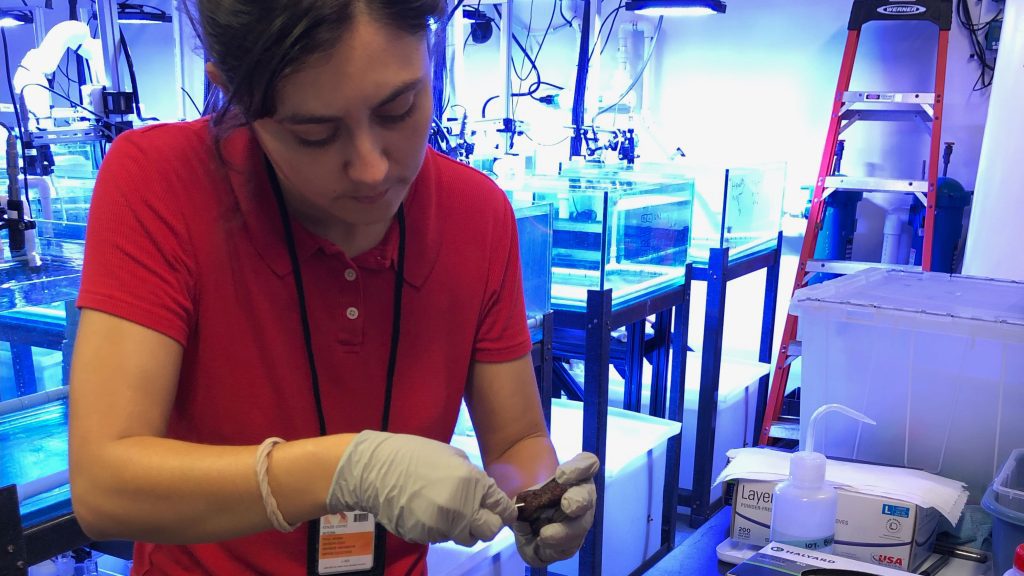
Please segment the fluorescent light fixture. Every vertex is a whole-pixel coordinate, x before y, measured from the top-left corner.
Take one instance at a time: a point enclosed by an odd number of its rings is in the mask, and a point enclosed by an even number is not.
[[[630,0],[625,3],[625,10],[642,14],[662,16],[697,16],[726,13],[726,3],[722,0]]]
[[[30,11],[22,10],[0,10],[0,26],[5,28],[18,26],[24,24],[29,24],[33,23],[33,16]]]
[[[164,11],[149,5],[125,3],[118,6],[118,22],[122,24],[152,24],[171,23],[172,19],[171,15]]]

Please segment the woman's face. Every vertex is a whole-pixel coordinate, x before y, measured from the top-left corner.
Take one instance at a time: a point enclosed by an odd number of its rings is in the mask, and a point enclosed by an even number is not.
[[[338,225],[371,226],[389,222],[402,202],[423,161],[432,114],[432,100],[426,36],[415,36],[377,23],[373,18],[359,14],[331,53],[320,56],[281,82],[276,95],[276,115],[254,122],[256,134],[276,170],[294,214],[315,228],[329,229]]]

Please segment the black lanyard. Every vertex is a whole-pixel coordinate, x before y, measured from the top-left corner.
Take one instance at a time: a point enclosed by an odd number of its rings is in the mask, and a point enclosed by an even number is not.
[[[291,264],[310,375],[313,396],[316,407],[320,437],[327,434],[311,332],[300,265],[288,211],[278,177],[270,161],[266,159],[267,172],[278,208]],[[404,273],[406,234],[404,204],[400,204],[396,214],[399,232],[399,238],[393,304],[393,318],[386,378],[384,405],[381,422],[381,431],[388,431],[394,380],[400,335]],[[375,536],[375,554],[374,569],[369,574],[383,574],[385,564],[386,532],[378,524]],[[318,543],[319,521],[309,522],[307,552],[310,574],[316,574],[315,554],[310,553]]]

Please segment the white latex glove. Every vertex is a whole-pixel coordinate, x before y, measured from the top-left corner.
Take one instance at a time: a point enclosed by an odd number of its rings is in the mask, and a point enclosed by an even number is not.
[[[347,511],[366,511],[375,515],[377,521],[390,532],[409,542],[425,544],[451,540],[463,546],[474,546],[477,542],[492,540],[503,527],[515,519],[515,504],[485,473],[470,462],[464,452],[446,444],[421,437],[365,430],[356,436],[339,462],[327,500],[328,513]]]
[[[593,478],[601,464],[594,454],[583,452],[556,468],[554,478],[559,484],[570,486],[560,500],[561,514],[557,510],[552,516],[553,522],[542,527],[538,533],[534,533],[529,523],[517,521],[512,524],[520,556],[532,567],[543,567],[554,562],[571,558],[581,547],[593,522],[597,494]]]

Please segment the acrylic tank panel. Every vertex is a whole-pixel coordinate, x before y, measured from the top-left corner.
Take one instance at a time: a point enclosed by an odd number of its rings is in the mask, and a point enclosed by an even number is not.
[[[591,182],[626,179],[652,184],[692,179],[695,188],[690,251],[690,260],[697,264],[706,263],[711,248],[730,247],[730,257],[734,259],[774,243],[780,230],[782,209],[786,178],[786,166],[782,163],[728,167],[717,164],[705,164],[682,161],[676,164],[658,163],[612,166],[575,164],[563,169],[562,176],[583,178]]]
[[[693,181],[684,179],[671,183],[644,183],[625,179],[592,181],[578,178],[532,177],[520,181],[501,183],[513,201],[530,200],[554,205],[552,253],[552,307],[560,309],[581,309],[585,307],[587,291],[611,288],[613,292],[613,305],[617,306],[641,299],[653,293],[683,283],[689,242]]]
[[[527,320],[534,341],[538,341],[542,336],[542,318],[551,308],[551,290],[552,282],[551,259],[552,225],[552,204],[524,204],[515,207],[515,209]]]
[[[71,511],[70,490],[67,481],[68,458],[67,401],[61,400],[0,415],[0,470],[0,485],[17,484],[23,525],[30,526]]]
[[[72,344],[74,317],[78,314],[73,303],[79,291],[85,224],[38,219],[35,241],[27,246],[39,256],[39,266],[29,266],[25,260],[12,260],[6,232],[0,238],[4,246],[0,270],[0,455],[0,485],[17,484],[23,521],[26,527],[70,511],[70,496],[67,484],[67,407],[65,402],[67,365]]]
[[[732,260],[775,243],[781,224],[782,205],[785,188],[786,170],[784,163],[759,166],[722,168],[693,168],[697,189],[694,209],[692,261],[699,264],[707,261],[712,248],[729,248]]]

